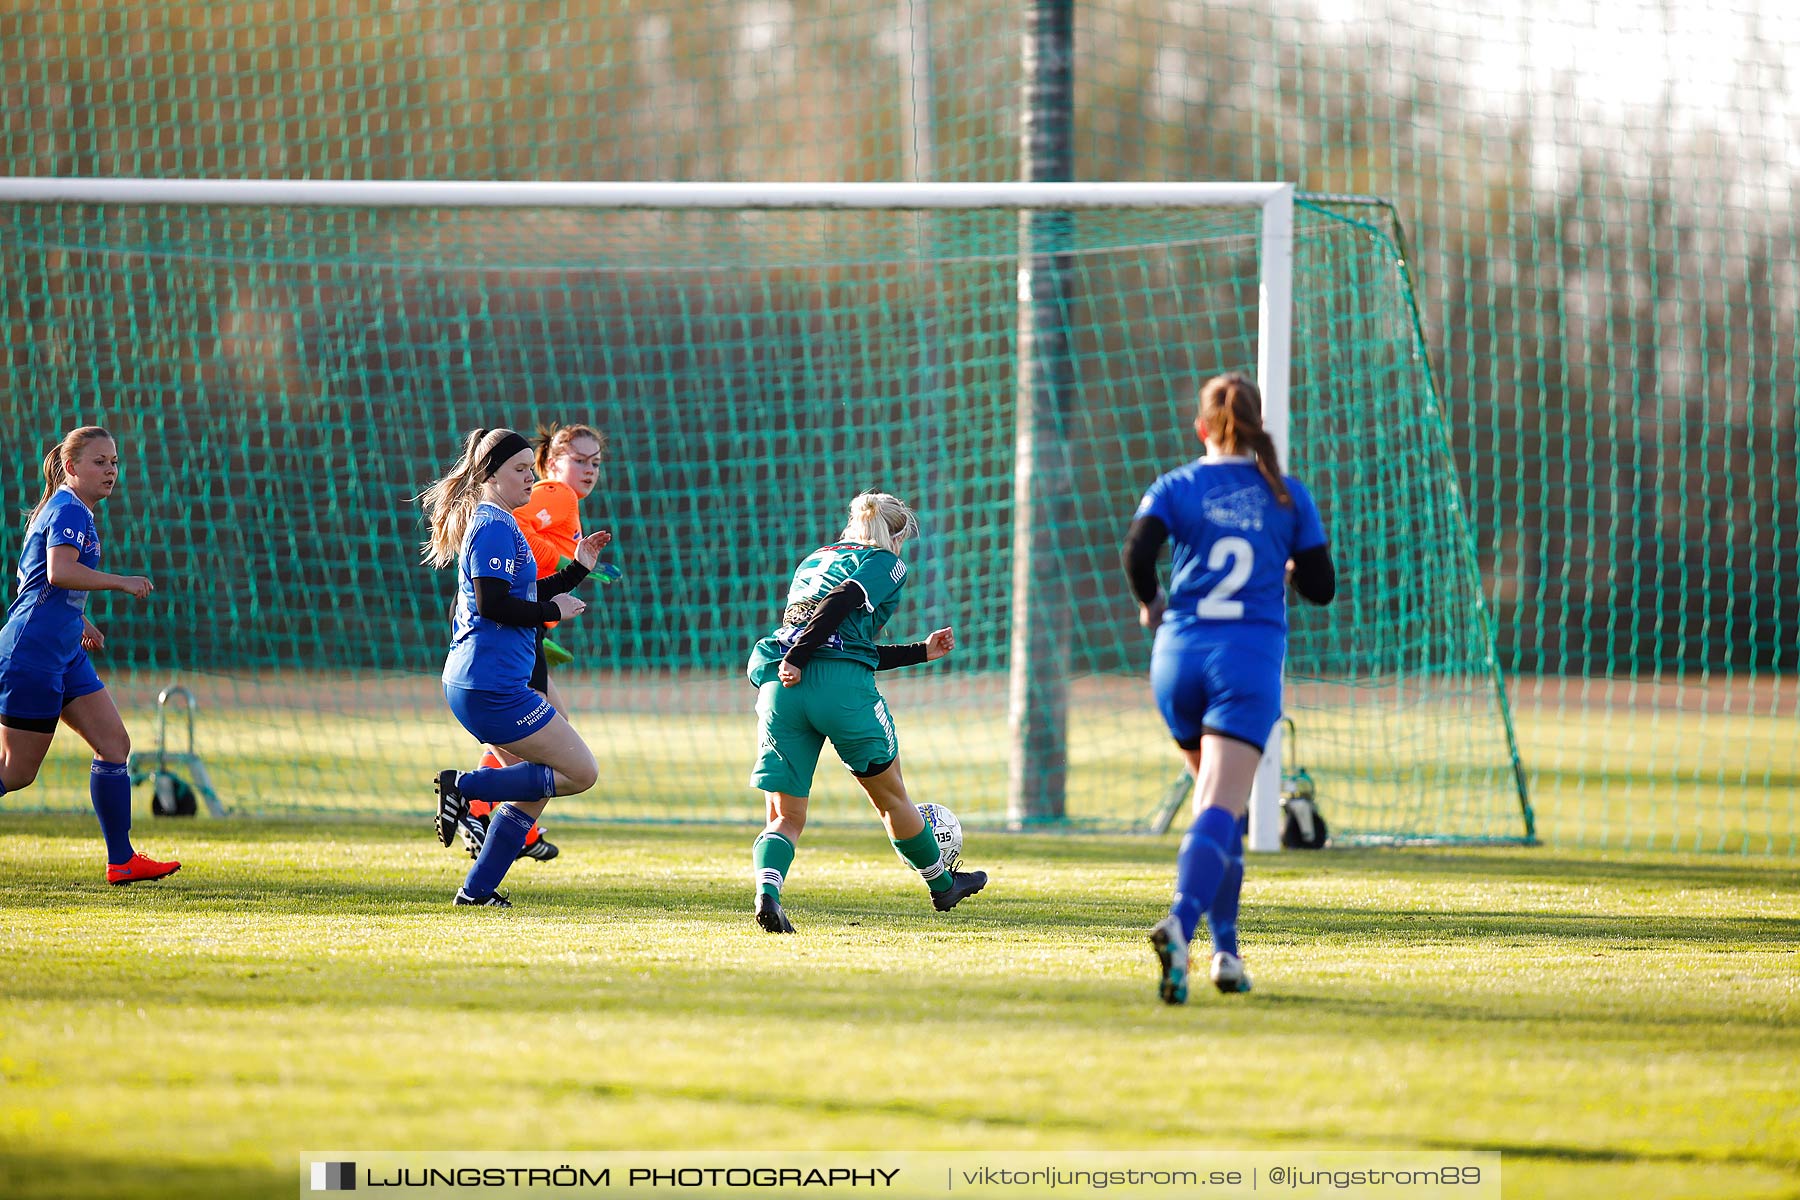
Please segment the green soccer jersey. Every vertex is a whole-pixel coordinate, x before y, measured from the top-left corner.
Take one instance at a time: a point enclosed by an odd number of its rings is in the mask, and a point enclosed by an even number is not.
[[[879,661],[875,640],[897,605],[906,575],[906,565],[891,551],[860,543],[838,543],[818,548],[801,563],[793,577],[781,625],[755,645],[748,668],[750,680],[758,686],[777,677],[777,665],[797,639],[826,595],[849,580],[860,588],[862,603],[848,615],[814,657],[853,660],[874,669]]]

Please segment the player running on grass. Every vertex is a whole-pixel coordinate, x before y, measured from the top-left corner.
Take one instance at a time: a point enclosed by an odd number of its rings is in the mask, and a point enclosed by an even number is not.
[[[780,904],[780,893],[805,823],[811,781],[826,737],[869,796],[899,854],[927,883],[935,909],[945,912],[987,885],[985,872],[953,872],[944,868],[936,839],[907,793],[898,761],[898,744],[889,710],[874,681],[874,672],[943,658],[955,648],[952,628],[939,629],[921,643],[878,646],[874,640],[896,607],[907,573],[898,553],[917,532],[916,517],[904,503],[885,493],[863,493],[850,502],[849,522],[838,541],[808,554],[794,573],[781,626],[755,644],[748,666],[749,679],[758,687],[759,755],[750,783],[765,794],[767,825],[753,845],[756,921],[768,933],[795,932]]]
[[[509,429],[473,430],[455,466],[419,496],[432,533],[423,547],[423,560],[437,568],[458,563],[458,592],[442,685],[451,710],[470,734],[516,759],[511,766],[439,772],[436,829],[441,844],[449,846],[472,798],[494,803],[484,844],[453,902],[458,905],[511,907],[498,888],[550,796],[582,793],[596,782],[597,768],[592,752],[549,700],[530,689],[536,634],[548,622],[580,615],[585,603],[569,593],[592,569],[607,535],[597,533],[577,542],[574,563],[539,581],[530,548],[511,513],[529,498],[534,477],[532,447],[525,437]]]
[[[102,427],[88,426],[73,430],[43,459],[44,492],[29,515],[18,573],[19,592],[0,631],[0,796],[33,783],[61,720],[83,738],[93,750],[89,790],[107,848],[106,881],[121,885],[162,878],[179,870],[180,862],[155,860],[135,851],[130,840],[129,736],[113,700],[98,677],[88,655],[104,647],[103,633],[84,615],[88,594],[97,591],[120,591],[142,601],[153,589],[148,577],[115,575],[98,570],[100,548],[93,508],[114,492],[120,468],[116,441]]]
[[[538,478],[527,502],[512,513],[533,553],[538,578],[548,577],[574,559],[581,537],[578,504],[594,490],[605,445],[605,436],[587,425],[553,425],[541,429],[535,441],[534,467]],[[544,696],[560,712],[568,712],[561,693],[549,679],[548,668],[573,662],[573,655],[538,630],[530,687]],[[457,827],[470,857],[477,857],[487,832],[492,803],[471,799],[468,815]],[[533,825],[520,856],[546,862],[558,856],[558,847],[543,836],[541,825]],[[478,767],[510,766],[510,757],[490,746],[484,746]],[[598,564],[593,575],[605,583],[618,576],[613,564]],[[610,542],[610,533],[601,532],[601,548]]]
[[[1221,993],[1248,992],[1252,986],[1238,952],[1236,925],[1244,863],[1241,825],[1267,738],[1282,712],[1281,677],[1286,645],[1285,583],[1291,564],[1293,584],[1302,597],[1320,606],[1333,600],[1336,572],[1315,502],[1299,481],[1282,474],[1272,439],[1261,425],[1261,398],[1254,384],[1240,374],[1214,376],[1202,388],[1195,428],[1207,455],[1158,478],[1141,501],[1124,543],[1122,560],[1142,625],[1155,631],[1150,681],[1156,701],[1195,782],[1194,820],[1179,849],[1176,889],[1169,914],[1150,934],[1161,964],[1160,996],[1169,1005],[1186,1002],[1190,945],[1203,912],[1214,942],[1210,978]],[[1167,596],[1157,584],[1156,558],[1164,541],[1173,542],[1171,582]]]

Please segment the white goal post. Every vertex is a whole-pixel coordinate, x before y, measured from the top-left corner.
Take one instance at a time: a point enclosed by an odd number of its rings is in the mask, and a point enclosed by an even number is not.
[[[431,181],[232,180],[16,177],[0,179],[0,203],[395,208],[530,208],[776,210],[1045,210],[1244,208],[1260,210],[1260,255],[1256,377],[1264,399],[1264,422],[1285,462],[1289,445],[1289,377],[1291,349],[1294,185],[1285,183],[687,183]],[[1281,727],[1276,725],[1266,749],[1251,802],[1248,850],[1280,850]],[[1014,774],[1032,769],[1015,751]],[[1020,261],[1021,289],[1028,283],[1029,267]],[[1011,666],[1016,681],[1023,666],[1016,654]],[[1013,706],[1019,706],[1022,689],[1014,687]]]

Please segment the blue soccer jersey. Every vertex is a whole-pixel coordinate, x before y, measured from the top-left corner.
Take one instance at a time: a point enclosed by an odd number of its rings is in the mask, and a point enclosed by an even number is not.
[[[1145,495],[1135,516],[1158,518],[1169,531],[1172,548],[1171,580],[1165,616],[1157,635],[1157,648],[1231,640],[1247,646],[1261,644],[1279,654],[1284,650],[1287,625],[1285,592],[1287,564],[1295,553],[1325,545],[1327,540],[1316,505],[1305,487],[1290,476],[1284,476],[1293,504],[1281,505],[1251,457],[1207,456],[1159,477]]]
[[[442,677],[444,684],[480,690],[507,690],[528,684],[535,659],[536,641],[533,628],[499,624],[480,615],[476,606],[475,579],[496,578],[507,580],[510,594],[528,602],[537,600],[537,571],[532,552],[510,511],[484,501],[471,517],[459,557],[458,593],[453,615],[452,642]]]
[[[18,573],[18,594],[8,611],[5,627],[0,630],[0,666],[7,668],[27,667],[53,673],[65,669],[80,653],[87,592],[56,587],[48,581],[48,561],[51,548],[66,545],[76,546],[80,564],[96,569],[100,558],[100,545],[92,511],[66,486],[56,491],[30,524],[25,537]]]

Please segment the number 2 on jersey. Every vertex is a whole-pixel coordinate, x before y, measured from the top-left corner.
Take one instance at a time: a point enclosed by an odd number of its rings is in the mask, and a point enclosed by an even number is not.
[[[1203,619],[1226,620],[1242,619],[1244,603],[1233,598],[1249,579],[1254,565],[1254,548],[1246,539],[1239,537],[1226,537],[1214,542],[1208,556],[1207,567],[1209,571],[1229,570],[1207,595],[1200,599],[1196,614]]]

